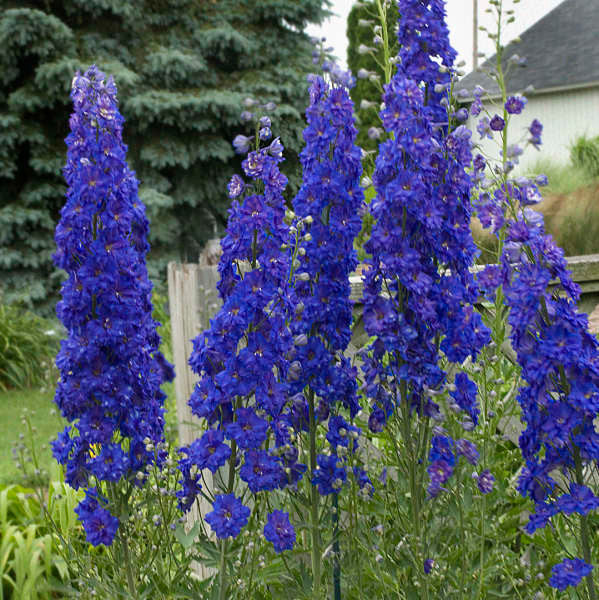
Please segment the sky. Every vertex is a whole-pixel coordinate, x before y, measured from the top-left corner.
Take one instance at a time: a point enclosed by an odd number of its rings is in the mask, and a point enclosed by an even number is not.
[[[473,19],[473,0],[446,0],[447,18],[450,34],[451,43],[458,53],[458,59],[466,61],[465,71],[469,72],[472,67]],[[322,26],[316,27],[312,26],[307,29],[308,33],[320,37],[326,37],[329,45],[333,47],[341,65],[346,66],[346,53],[347,45],[346,28],[347,18],[355,0],[332,0],[332,11],[337,15],[327,20]],[[515,5],[516,22],[510,25],[506,32],[506,42],[521,34],[525,30],[562,2],[564,0],[521,0],[519,4]],[[478,0],[479,8],[479,25],[491,26],[493,22],[491,16],[484,11],[489,7],[488,0]],[[479,51],[486,52],[488,56],[493,53],[493,45],[486,37],[485,32],[479,32]],[[504,5],[507,9],[512,7],[512,0],[504,0]]]

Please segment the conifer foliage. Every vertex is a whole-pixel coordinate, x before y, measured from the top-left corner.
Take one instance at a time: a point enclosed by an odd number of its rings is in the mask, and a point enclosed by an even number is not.
[[[66,189],[61,177],[69,111],[68,93],[74,73],[93,63],[115,79],[123,99],[120,109],[126,119],[130,161],[140,181],[140,197],[147,207],[152,227],[150,273],[162,276],[167,259],[193,259],[221,223],[224,227],[229,200],[223,192],[229,177],[240,166],[229,141],[239,128],[242,100],[249,95],[259,102],[273,101],[278,105],[271,118],[288,151],[287,170],[293,172],[298,163],[297,155],[301,147],[302,111],[306,103],[305,74],[311,69],[311,46],[303,30],[307,23],[321,20],[328,0],[140,0],[132,3],[118,0],[20,0],[16,2],[0,1],[0,126],[0,286],[7,300],[21,298],[49,312],[56,299],[60,276],[52,265],[53,235]],[[298,181],[290,178],[289,194],[299,189]]]

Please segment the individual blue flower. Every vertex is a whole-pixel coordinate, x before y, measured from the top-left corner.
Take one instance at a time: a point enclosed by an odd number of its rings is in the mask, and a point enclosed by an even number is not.
[[[260,140],[265,141],[269,141],[272,136],[272,132],[270,128],[271,127],[262,127],[259,131],[259,136]]]
[[[455,378],[454,383],[455,388],[450,393],[450,394],[459,407],[469,415],[475,425],[478,423],[478,416],[480,412],[477,401],[477,385],[464,373],[458,373]]]
[[[561,495],[557,501],[557,506],[561,512],[568,514],[577,513],[581,515],[586,515],[591,511],[599,508],[599,499],[587,486],[570,483],[570,493]]]
[[[452,467],[455,465],[455,460],[454,441],[449,437],[445,435],[433,435],[431,442],[431,447],[429,453],[429,461],[433,462],[437,460],[442,460]]]
[[[245,184],[240,176],[236,174],[234,174],[231,179],[227,187],[228,190],[229,198],[234,199],[240,196],[243,192],[245,188]]]
[[[479,134],[481,139],[487,138],[489,139],[493,139],[493,135],[492,130],[490,126],[490,121],[488,117],[484,116],[479,120],[477,126],[477,130]]]
[[[246,136],[239,134],[234,138],[233,142],[233,146],[237,154],[246,154],[251,146],[252,139]]]
[[[479,453],[474,443],[466,439],[461,439],[457,440],[456,445],[457,450],[459,455],[464,456],[468,462],[474,466],[478,463],[479,457]]]
[[[248,521],[250,513],[250,509],[242,504],[240,499],[236,498],[234,494],[228,494],[224,495],[216,495],[212,510],[205,515],[205,519],[219,539],[224,539],[230,537],[236,538]]]
[[[527,102],[526,98],[519,95],[508,97],[505,105],[506,111],[510,114],[520,114],[523,110]]]
[[[230,447],[224,443],[224,433],[220,430],[216,430],[210,429],[203,434],[201,438],[194,440],[189,447],[183,447],[180,452],[187,454],[187,458],[181,460],[187,464],[195,465],[200,469],[208,469],[214,473],[221,467],[225,465],[231,453]]]
[[[296,538],[295,530],[289,519],[289,514],[280,510],[275,510],[268,515],[267,522],[264,528],[264,537],[273,544],[276,553],[280,553],[286,550],[290,550],[293,548]]]
[[[428,575],[432,570],[435,564],[434,560],[430,558],[429,558],[424,561],[423,570],[424,568],[424,573]]]
[[[82,523],[86,534],[87,541],[94,546],[102,544],[106,546],[110,546],[114,540],[119,524],[119,520],[99,504],[97,491],[94,487],[86,490],[86,495],[83,501],[81,501],[75,509],[79,519]]]
[[[227,425],[226,429],[227,437],[236,441],[239,446],[244,449],[259,448],[263,444],[267,437],[269,425],[265,419],[258,417],[253,409],[241,407],[236,412],[236,421]]]
[[[427,473],[429,474],[430,480],[427,491],[430,498],[438,496],[441,491],[447,491],[442,487],[453,473],[453,467],[443,459],[439,459],[432,462],[427,468]]]
[[[534,119],[529,128],[530,136],[529,141],[537,150],[541,144],[541,136],[543,129],[542,123],[536,119]]]
[[[552,569],[552,575],[548,583],[556,589],[563,591],[570,586],[576,587],[581,581],[585,577],[591,574],[593,566],[585,562],[583,559],[577,558],[572,559],[566,558],[562,562],[555,565]]]
[[[312,484],[317,486],[319,493],[323,496],[338,492],[341,488],[347,477],[346,470],[342,467],[338,466],[339,461],[338,457],[334,455],[328,456],[320,454],[316,457],[318,466],[314,473],[312,480]]]
[[[281,460],[277,457],[273,456],[264,450],[248,450],[245,454],[245,461],[240,470],[240,478],[247,483],[250,490],[254,493],[267,490],[273,490],[284,485],[285,481],[284,472],[281,466]]]
[[[503,130],[505,126],[505,122],[503,118],[496,114],[493,117],[490,121],[489,124],[490,129],[494,131],[501,131]]]
[[[485,495],[490,493],[493,489],[495,478],[490,471],[486,468],[477,478],[477,485],[480,491]]]
[[[329,417],[328,428],[326,438],[329,442],[334,453],[338,446],[348,447],[350,439],[355,438],[356,440],[360,432],[360,429],[350,424],[340,415]]]

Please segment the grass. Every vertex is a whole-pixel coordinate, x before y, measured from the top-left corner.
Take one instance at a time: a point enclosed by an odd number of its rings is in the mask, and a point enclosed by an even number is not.
[[[544,159],[536,162],[528,172],[531,175],[544,174],[548,177],[549,185],[542,189],[543,196],[552,195],[556,195],[569,194],[596,182],[597,178],[592,176],[585,168],[571,164],[560,164],[548,159]]]
[[[20,483],[27,484],[22,472],[18,470],[12,454],[12,446],[19,441],[19,435],[28,436],[27,429],[22,423],[21,415],[26,410],[30,416],[31,423],[36,428],[35,434],[35,444],[41,467],[49,471],[54,460],[51,453],[49,443],[64,426],[63,420],[58,415],[54,414],[53,391],[41,391],[37,389],[26,389],[22,390],[11,390],[0,393],[0,484]]]
[[[34,442],[41,468],[51,472],[54,462],[49,444],[64,427],[65,421],[55,412],[56,408],[53,401],[54,391],[42,391],[36,389],[0,391],[0,484],[8,484],[17,483],[26,485],[30,483],[16,465],[12,451],[13,445],[20,441],[20,434],[26,437],[23,442],[30,448],[27,428],[22,422],[22,415],[25,410],[29,415],[32,426],[36,428]],[[165,402],[166,414],[166,437],[173,444],[177,445],[177,422],[174,383],[167,383],[162,386],[168,397]]]
[[[572,256],[599,253],[599,178],[592,175],[588,170],[573,164],[561,165],[548,160],[538,161],[526,174],[530,176],[544,174],[548,177],[549,185],[540,189],[545,201],[533,208],[544,214],[546,231],[553,236],[558,246],[564,249],[566,256]],[[497,240],[481,227],[479,223],[474,220],[472,228],[474,238],[482,252],[478,263],[494,262],[496,260]]]

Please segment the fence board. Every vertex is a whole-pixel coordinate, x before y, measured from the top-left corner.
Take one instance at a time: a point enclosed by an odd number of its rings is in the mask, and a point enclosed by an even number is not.
[[[173,355],[176,376],[175,385],[179,440],[181,445],[189,445],[197,436],[201,425],[199,421],[191,412],[188,402],[198,378],[189,365],[188,360],[193,348],[192,340],[209,325],[209,321],[218,308],[218,298],[216,292],[218,277],[217,268],[212,266],[200,266],[196,264],[179,264],[172,262],[168,266],[168,283]],[[187,531],[204,515],[211,509],[210,504],[203,498],[199,498],[199,505],[195,502],[187,517]],[[202,565],[194,564],[194,572],[203,579],[214,574],[214,570],[206,568]],[[212,472],[205,470],[202,474],[205,484],[209,487],[213,486]]]

